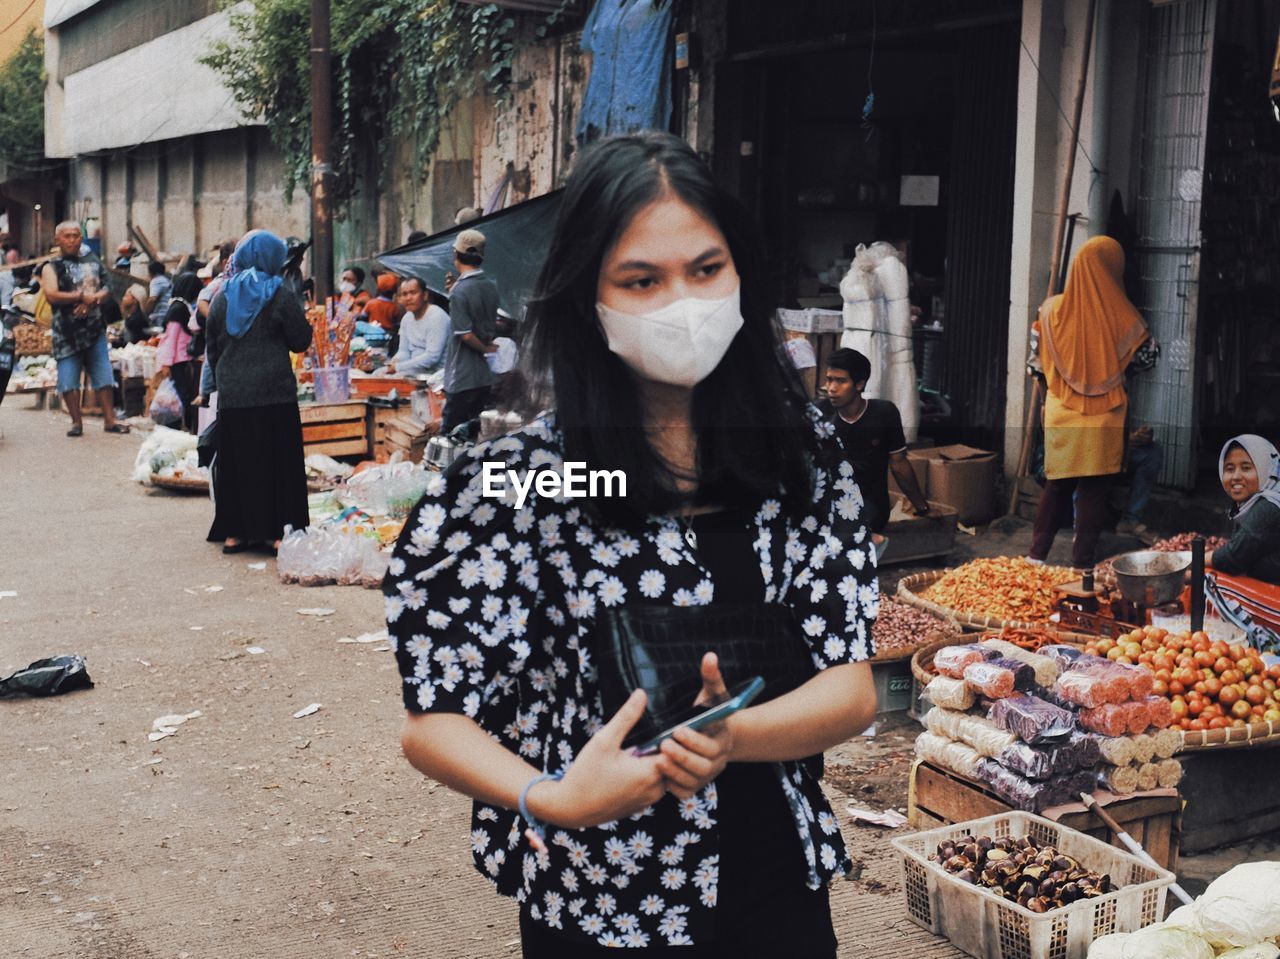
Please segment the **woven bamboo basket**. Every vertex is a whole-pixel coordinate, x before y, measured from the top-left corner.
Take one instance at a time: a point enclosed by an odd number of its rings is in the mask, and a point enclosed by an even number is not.
[[[209,493],[209,484],[207,480],[197,478],[177,477],[161,477],[153,474],[150,478],[151,485],[156,487],[173,491]]]
[[[911,575],[900,580],[897,589],[897,599],[944,619],[950,620],[963,629],[970,630],[998,630],[1007,626],[1011,628],[1043,628],[1047,624],[1043,622],[1030,622],[1014,620],[1001,620],[993,617],[947,608],[924,598],[920,594],[952,570],[936,570]]]
[[[943,647],[980,642],[983,638],[999,638],[999,633],[992,631],[990,636],[969,634],[954,635],[938,634],[933,641],[919,648],[912,657],[911,664],[912,673],[923,688],[937,675],[932,669],[933,657]],[[1059,630],[1048,630],[1053,634],[1055,643],[1083,648],[1086,642],[1096,637]]]
[[[1182,730],[1183,746],[1181,751],[1186,752],[1280,744],[1280,722],[1260,721],[1238,728],[1199,730]]]

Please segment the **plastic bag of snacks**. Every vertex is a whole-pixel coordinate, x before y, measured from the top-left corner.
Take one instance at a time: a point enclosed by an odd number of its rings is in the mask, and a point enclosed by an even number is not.
[[[1175,788],[1181,780],[1183,772],[1180,762],[1173,759],[1165,759],[1157,763],[1158,787],[1163,788]]]
[[[1102,758],[1109,764],[1120,767],[1127,766],[1134,761],[1136,740],[1126,736],[1112,737],[1096,736],[1095,740],[1099,748]]]
[[[956,679],[963,679],[965,667],[975,663],[980,663],[996,657],[996,653],[974,644],[944,647],[934,654],[934,669],[941,675]]]
[[[1065,738],[1075,727],[1075,716],[1068,711],[1055,706],[1035,696],[1023,694],[997,700],[991,707],[987,718],[1001,728],[1015,734],[1026,743],[1037,744]]]
[[[1150,710],[1144,699],[1140,701],[1132,701],[1120,704],[1125,711],[1128,723],[1129,733],[1134,736],[1144,733],[1151,724],[1150,719]]]
[[[1110,703],[1119,703],[1129,698],[1129,688],[1126,682],[1103,670],[1092,666],[1078,667],[1060,675],[1054,689],[1060,697],[1087,709],[1098,707]]]
[[[1155,756],[1160,759],[1168,759],[1181,749],[1183,743],[1181,731],[1167,727],[1152,736],[1155,743]]]
[[[915,743],[915,752],[917,756],[951,771],[970,778],[976,777],[981,756],[968,745],[942,737],[926,731],[918,736]]]
[[[1138,787],[1139,791],[1147,791],[1157,788],[1159,780],[1159,768],[1153,763],[1146,763],[1138,767]]]
[[[1145,733],[1127,738],[1132,745],[1130,761],[1139,765],[1149,762],[1153,759],[1155,751],[1155,741],[1153,737]]]
[[[1166,729],[1172,724],[1173,720],[1172,706],[1169,700],[1160,696],[1148,696],[1143,701],[1147,704],[1150,725],[1159,729]]]
[[[964,681],[946,676],[937,676],[926,686],[926,694],[934,706],[957,710],[965,710],[970,708],[974,705],[975,697],[973,692]]]
[[[967,686],[976,693],[992,699],[997,699],[1012,696],[1017,691],[1015,671],[997,663],[978,662],[965,667],[964,680]]]
[[[1125,708],[1125,704],[1106,703],[1099,706],[1083,709],[1079,715],[1079,722],[1084,729],[1106,736],[1124,736],[1129,730],[1130,711]]]
[[[1130,765],[1104,765],[1097,771],[1097,783],[1102,787],[1118,795],[1127,795],[1136,791],[1138,782],[1138,773],[1136,768]]]
[[[1059,668],[1060,672],[1067,671],[1075,667],[1078,661],[1086,656],[1084,651],[1076,647],[1058,644],[1044,646],[1039,650],[1039,654],[1053,660]]]
[[[1053,685],[1060,671],[1057,662],[1050,658],[1021,648],[1012,643],[999,639],[989,639],[983,641],[982,645],[997,651],[1002,657],[1024,663],[1030,666],[1034,672],[1034,681],[1037,686],[1048,687]]]
[[[924,718],[925,726],[929,731],[947,738],[964,742],[984,757],[997,757],[1002,750],[1018,741],[1014,735],[998,727],[983,717],[947,709],[936,708],[929,711]]]

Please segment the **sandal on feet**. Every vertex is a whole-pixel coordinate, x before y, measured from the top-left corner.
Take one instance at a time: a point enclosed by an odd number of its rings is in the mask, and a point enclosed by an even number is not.
[[[222,550],[222,554],[235,554],[246,551],[249,547],[248,542],[240,542],[232,543],[228,542],[223,545]]]
[[[71,437],[79,437],[83,435],[83,427],[80,425],[76,425],[67,431],[66,436]]]
[[[109,427],[104,427],[104,432],[114,434],[127,434],[131,432],[130,427],[124,424],[116,423]]]

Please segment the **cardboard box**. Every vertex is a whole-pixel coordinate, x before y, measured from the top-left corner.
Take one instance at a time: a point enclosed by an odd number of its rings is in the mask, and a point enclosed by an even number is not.
[[[926,495],[929,499],[948,504],[957,510],[959,523],[969,526],[986,523],[993,519],[995,508],[995,490],[998,467],[997,454],[958,444],[927,450],[928,484]]]
[[[918,449],[908,449],[907,458],[914,471],[921,494],[928,499],[930,495],[928,487],[928,458],[934,448],[930,447]],[[889,488],[892,493],[904,493],[891,469],[889,475]]]

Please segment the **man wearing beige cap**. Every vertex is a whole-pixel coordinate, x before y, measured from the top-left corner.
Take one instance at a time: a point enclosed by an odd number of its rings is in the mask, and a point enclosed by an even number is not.
[[[449,306],[451,333],[447,347],[444,386],[446,401],[442,418],[441,433],[446,435],[459,426],[477,419],[488,401],[495,378],[484,356],[495,351],[496,319],[499,302],[498,290],[482,270],[486,240],[483,234],[471,228],[459,233],[454,243],[454,265],[459,275],[451,290]]]

